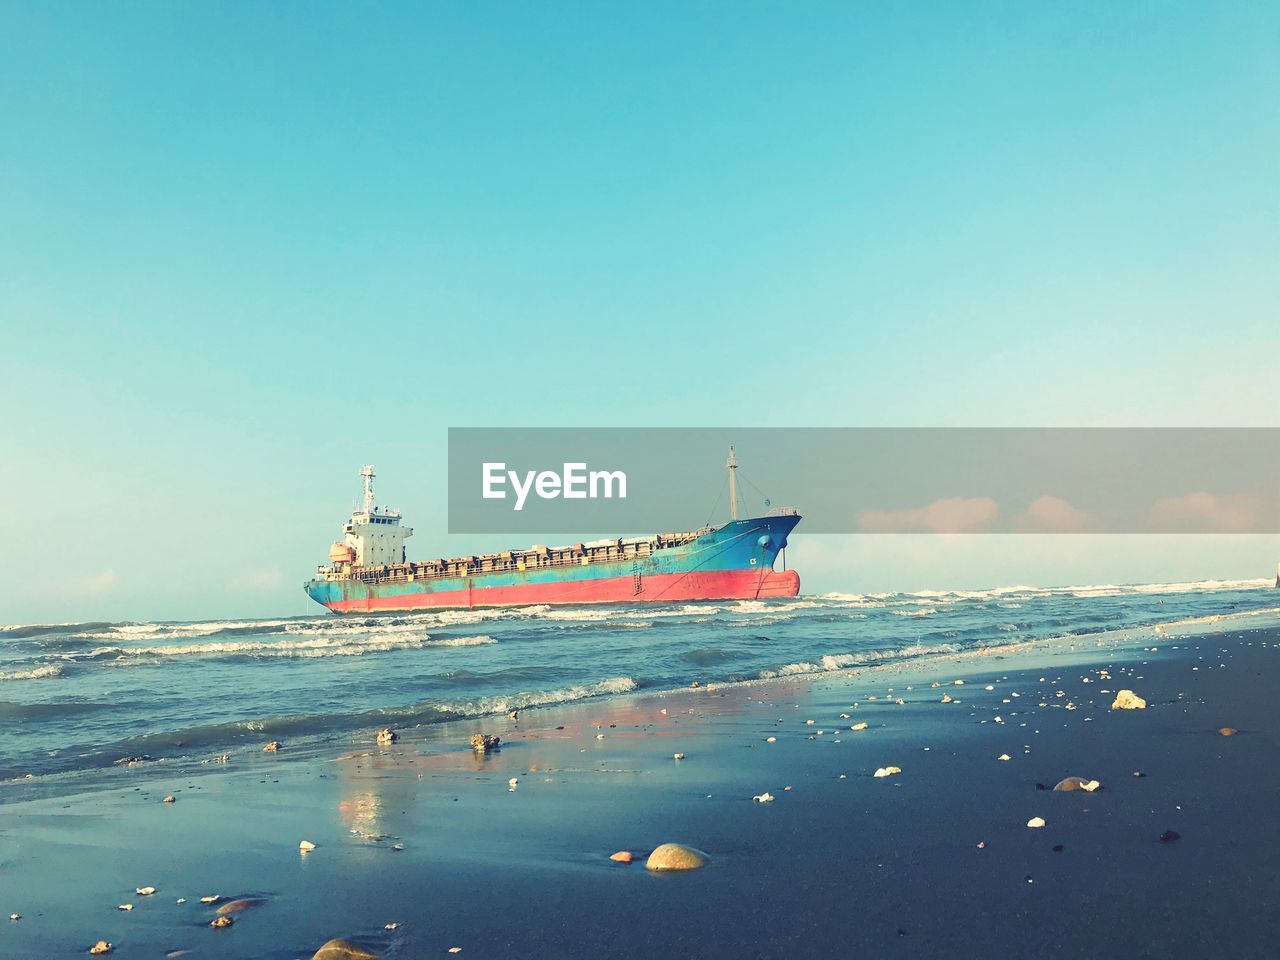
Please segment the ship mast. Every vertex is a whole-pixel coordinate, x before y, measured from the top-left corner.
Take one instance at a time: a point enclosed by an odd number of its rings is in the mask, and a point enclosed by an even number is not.
[[[738,465],[733,446],[731,444],[726,465],[729,472],[729,490],[731,509],[731,520],[736,521],[738,518],[738,502],[736,492],[736,470]]]
[[[374,501],[374,496],[372,482],[375,475],[373,465],[366,465],[362,468],[361,475],[363,477],[364,489],[364,513],[367,515],[371,514]]]

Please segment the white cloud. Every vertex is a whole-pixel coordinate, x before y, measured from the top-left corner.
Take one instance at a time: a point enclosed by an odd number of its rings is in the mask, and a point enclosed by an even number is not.
[[[938,499],[923,507],[886,511],[866,510],[858,512],[857,519],[861,531],[872,533],[975,533],[988,531],[998,516],[998,508],[992,498],[955,498]]]

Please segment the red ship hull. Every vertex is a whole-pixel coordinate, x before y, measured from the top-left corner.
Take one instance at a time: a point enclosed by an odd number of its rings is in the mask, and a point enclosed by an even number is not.
[[[336,612],[348,613],[415,610],[431,608],[463,608],[565,604],[645,602],[680,602],[722,600],[747,600],[796,596],[799,592],[799,575],[793,570],[747,569],[735,570],[710,570],[644,576],[643,597],[637,597],[633,576],[598,579],[469,587],[457,590],[365,596],[331,600],[327,605]]]

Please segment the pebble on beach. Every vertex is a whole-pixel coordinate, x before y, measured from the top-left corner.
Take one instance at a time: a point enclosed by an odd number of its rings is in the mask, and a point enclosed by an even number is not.
[[[777,741],[776,736],[771,736],[767,738],[765,742],[770,743],[776,743]]]
[[[703,867],[709,862],[709,858],[699,850],[677,843],[664,843],[653,850],[646,862],[647,869],[657,872],[691,870]]]
[[[775,799],[773,795],[767,792],[765,792],[759,795],[753,796],[753,801],[760,804],[772,802]]]
[[[673,759],[678,761],[685,759],[685,754],[682,752],[677,752],[673,754]]]
[[[207,904],[214,903],[222,899],[221,895],[208,895],[200,897],[200,902],[203,904]]]
[[[135,906],[131,903],[127,903],[118,905],[117,909],[126,912],[131,911]]]
[[[305,839],[300,841],[299,846],[299,850],[304,853],[310,852],[316,849],[316,844]]]
[[[863,721],[856,724],[850,726],[850,731],[859,731],[868,729],[869,725],[868,722]]]
[[[1001,754],[997,759],[1000,761],[1007,761],[1011,760],[1010,755],[1006,754]]]
[[[901,774],[901,769],[895,766],[888,766],[886,767],[878,768],[873,775],[876,778],[884,778],[896,775]]]
[[[148,896],[152,895],[156,892],[156,888],[153,886],[145,886],[136,888],[136,894],[140,896]]]
[[[1224,737],[1234,736],[1237,732],[1236,729],[1229,727],[1223,727],[1218,730],[1218,734]]]
[[[114,949],[112,944],[104,940],[100,940],[89,949],[89,953],[93,955],[100,955],[109,953]]]
[[[210,921],[209,927],[218,929],[225,928],[233,925],[234,921],[233,917],[221,914]]]
[[[11,922],[17,922],[21,919],[21,915],[17,913],[12,913],[9,918]]]
[[[470,741],[472,749],[476,752],[482,754],[488,753],[500,749],[500,736],[479,733],[473,735]]]
[[[1147,701],[1136,695],[1134,691],[1125,689],[1118,692],[1111,706],[1111,710],[1145,709],[1147,705]]]
[[[267,744],[262,748],[263,752],[270,752],[274,753],[279,751],[283,745],[280,741],[273,740]]]
[[[327,942],[318,949],[313,956],[311,960],[377,960],[378,955],[344,939],[336,938]]]
[[[631,852],[623,850],[616,852],[610,856],[610,859],[615,862],[627,864],[633,862],[633,856]]]
[[[163,803],[170,804],[177,802],[173,795],[166,795],[163,799]]]
[[[1087,780],[1081,777],[1075,776],[1069,776],[1058,782],[1052,789],[1057,792],[1068,792],[1080,790],[1087,792],[1093,792],[1100,788],[1101,784],[1096,780]]]
[[[1026,825],[1029,828],[1043,828],[1046,824],[1045,819],[1037,816],[1029,820]]]
[[[1163,832],[1159,837],[1159,841],[1167,843],[1180,839],[1180,834],[1172,830]]]
[[[224,917],[232,915],[261,904],[261,900],[256,898],[248,897],[230,901],[218,907],[217,914]]]
[[[399,735],[393,730],[389,728],[385,728],[377,733],[376,742],[380,745],[388,745],[394,743],[399,739]]]

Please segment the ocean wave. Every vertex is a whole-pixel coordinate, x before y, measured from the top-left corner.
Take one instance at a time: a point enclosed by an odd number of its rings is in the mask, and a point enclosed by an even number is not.
[[[387,635],[376,633],[357,638],[329,637],[267,641],[223,641],[165,646],[110,646],[100,647],[83,654],[63,654],[65,660],[162,660],[171,658],[195,656],[297,657],[355,656],[406,649],[465,647],[498,643],[497,639],[487,635],[462,637],[434,638],[424,634],[417,636]]]
[[[0,681],[11,681],[50,678],[59,676],[62,672],[62,665],[47,665],[31,669],[0,672]]]
[[[772,679],[805,674],[831,672],[861,665],[958,652],[962,647],[952,644],[925,645],[913,644],[904,647],[824,655],[816,661],[804,661],[786,664],[775,669],[759,671],[759,679]]]
[[[438,719],[457,719],[498,714],[514,710],[568,703],[597,697],[629,693],[638,689],[639,685],[632,677],[620,676],[588,684],[576,684],[551,690],[485,697],[470,700],[448,701],[433,705],[430,709],[439,715]],[[409,716],[421,718],[421,708],[415,708]]]

